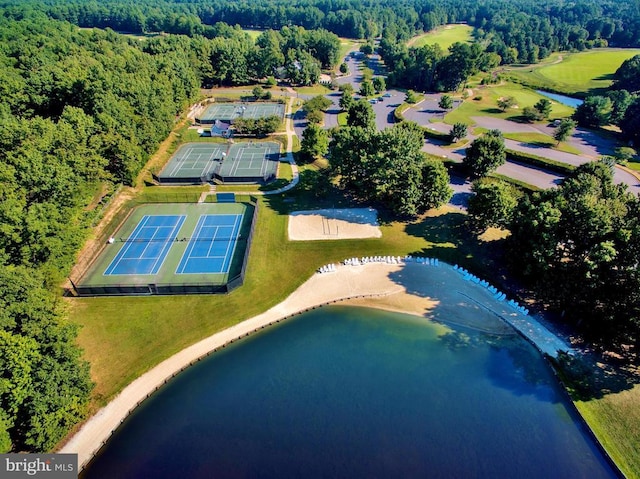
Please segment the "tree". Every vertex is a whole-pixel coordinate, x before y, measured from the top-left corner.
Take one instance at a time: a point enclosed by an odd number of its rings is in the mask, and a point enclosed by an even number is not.
[[[506,159],[505,143],[502,134],[499,130],[491,130],[473,141],[469,148],[466,149],[466,155],[462,162],[470,172],[472,178],[476,178],[483,177],[500,166],[505,163]]]
[[[631,141],[636,148],[640,146],[640,97],[635,99],[631,105],[627,109],[624,116],[620,121],[619,124],[623,134],[629,141]]]
[[[521,196],[514,187],[503,181],[487,181],[479,180],[472,183],[472,192],[473,194],[469,200],[468,211],[470,217],[473,225],[482,232],[490,227],[508,228],[514,211],[520,197]]]
[[[300,154],[307,161],[312,161],[316,158],[324,155],[327,153],[329,144],[328,132],[317,125],[312,123],[304,130],[302,136]]]
[[[370,55],[373,53],[374,49],[373,44],[370,42],[366,42],[359,47],[359,51],[365,55]]]
[[[440,99],[438,104],[439,108],[443,109],[444,110],[449,110],[454,107],[453,106],[453,99],[450,95],[444,94],[446,95],[442,95]]]
[[[421,172],[421,188],[420,211],[437,208],[447,203],[453,195],[453,191],[449,185],[450,178],[446,168],[442,162],[438,160],[428,159],[423,164]]]
[[[612,102],[612,109],[610,117],[610,121],[612,124],[619,125],[620,121],[623,119],[628,108],[633,102],[636,97],[632,95],[626,90],[613,90],[607,92],[606,95]]]
[[[369,97],[374,95],[375,94],[375,90],[372,82],[370,81],[363,81],[361,85],[360,92],[358,93],[364,97]]]
[[[536,121],[542,120],[544,118],[540,111],[533,107],[529,106],[526,107],[522,109],[522,115],[527,122],[532,123]]]
[[[504,112],[504,111],[517,105],[516,99],[512,96],[507,96],[509,97],[502,97],[497,100],[498,107]]]
[[[363,99],[354,101],[347,113],[347,124],[352,127],[375,128],[375,113],[370,103]]]
[[[414,104],[417,102],[417,98],[416,93],[412,90],[407,90],[405,100],[406,103],[410,104]]]
[[[344,75],[345,75],[349,72],[347,63],[343,62],[342,62],[339,67],[339,71]]]
[[[452,143],[456,142],[461,139],[466,137],[468,130],[468,126],[465,124],[460,122],[456,122],[452,127],[450,134],[451,141]]]
[[[548,119],[552,109],[552,104],[550,100],[545,98],[541,98],[534,106],[534,109],[538,111],[540,115],[541,119]]]
[[[519,202],[510,226],[510,256],[519,272],[532,279],[538,286],[538,293],[553,307],[565,312],[567,320],[574,321],[592,340],[605,341],[609,347],[620,348],[623,343],[638,345],[639,324],[636,311],[640,304],[638,296],[634,291],[640,286],[637,269],[640,252],[635,243],[640,232],[637,214],[639,206],[638,198],[626,191],[626,186],[614,184],[612,168],[604,162],[592,162],[580,166],[557,188],[534,194],[529,198]]]
[[[332,103],[329,99],[322,95],[318,95],[305,101],[302,108],[305,112],[309,113],[313,111],[326,111],[330,107]]]
[[[615,73],[614,76],[616,89],[623,89],[632,92],[640,92],[640,55],[636,55],[629,59],[625,60]]]
[[[386,83],[384,77],[378,76],[373,78],[372,83],[373,81],[373,86],[376,93],[380,93],[386,89]]]
[[[584,102],[576,108],[573,117],[579,125],[587,127],[600,127],[609,124],[613,106],[611,101],[609,98],[602,96],[591,96],[586,98]]]
[[[553,136],[557,143],[558,144],[563,141],[564,141],[571,135],[573,131],[576,126],[576,122],[570,119],[562,119],[556,129]]]
[[[346,92],[344,92],[341,97],[339,101],[339,105],[342,110],[344,111],[348,111],[348,110],[355,100],[354,97]]]
[[[252,95],[257,99],[261,99],[263,97],[264,93],[263,87],[257,86],[255,87],[254,87],[252,91]]]
[[[321,124],[324,118],[324,115],[322,111],[318,110],[313,110],[309,112],[308,112],[306,116],[307,121],[311,124]]]

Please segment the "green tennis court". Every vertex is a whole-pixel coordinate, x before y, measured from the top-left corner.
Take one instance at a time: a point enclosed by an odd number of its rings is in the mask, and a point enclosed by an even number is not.
[[[231,145],[221,164],[219,169],[215,172],[215,177],[224,183],[233,182],[248,182],[267,181],[276,176],[280,155],[280,147],[279,143],[271,142],[250,142],[246,143],[238,143]]]
[[[158,176],[159,182],[164,183],[186,182],[193,183],[197,183],[210,181],[214,172],[218,167],[228,148],[227,144],[205,143],[186,143],[179,148],[172,156],[166,166]]]
[[[223,286],[240,275],[250,239],[250,235],[254,206],[246,203],[219,203],[177,204],[144,205],[137,207],[116,231],[77,286],[78,293],[82,295],[155,294],[171,294],[201,292],[216,292],[216,286]]]
[[[252,119],[262,118],[274,115],[284,119],[285,108],[284,104],[276,103],[267,103],[260,102],[258,103],[215,103],[207,107],[196,119],[200,124],[211,124],[218,120],[223,122],[230,123],[239,118]]]

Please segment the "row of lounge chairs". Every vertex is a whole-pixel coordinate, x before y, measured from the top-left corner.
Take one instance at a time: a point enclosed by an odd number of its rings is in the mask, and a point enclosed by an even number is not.
[[[317,271],[320,273],[336,272],[336,265],[334,264],[328,264],[323,266],[321,266]]]
[[[504,301],[506,298],[506,294],[500,291],[485,280],[482,280],[456,264],[452,268],[463,275],[463,279],[485,287],[488,291],[492,293],[495,299],[499,301]],[[529,314],[529,310],[512,299],[508,299],[507,304],[518,312],[526,316]]]
[[[356,258],[356,257],[343,260],[342,264],[353,266],[362,265],[370,263],[376,263],[399,264],[414,262],[426,265],[439,266],[438,259],[434,258],[417,257],[407,256],[403,257],[397,256],[373,256],[369,257]]]

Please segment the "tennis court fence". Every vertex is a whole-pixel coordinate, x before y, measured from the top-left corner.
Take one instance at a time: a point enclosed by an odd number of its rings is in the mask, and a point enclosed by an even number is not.
[[[200,282],[174,281],[170,283],[154,283],[138,284],[128,283],[96,285],[92,284],[84,285],[70,277],[69,282],[70,286],[65,289],[65,294],[73,296],[131,296],[156,295],[203,294],[226,294],[241,286],[244,282],[250,252],[259,212],[259,203],[257,197],[251,195],[247,202],[252,205],[254,209],[249,232],[246,238],[246,244],[239,273],[223,283],[210,282],[206,283]]]

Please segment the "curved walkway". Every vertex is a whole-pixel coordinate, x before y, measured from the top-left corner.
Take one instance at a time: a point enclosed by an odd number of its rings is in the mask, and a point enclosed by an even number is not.
[[[498,301],[488,289],[468,280],[451,266],[443,263],[436,267],[415,262],[401,263],[372,262],[356,266],[337,266],[332,273],[315,274],[284,301],[265,312],[219,332],[187,348],[162,362],[132,382],[113,400],[85,423],[82,427],[59,452],[78,454],[81,470],[130,413],[142,402],[174,376],[191,365],[228,344],[298,313],[329,303],[350,300],[361,303],[367,297],[365,305],[419,315],[429,319],[445,321],[451,317],[450,311],[455,310],[455,319],[470,327],[479,327],[496,334],[509,334],[510,331],[503,321],[508,322],[542,351],[554,355],[559,350],[569,350],[568,346],[533,319],[520,313],[504,301]]]

